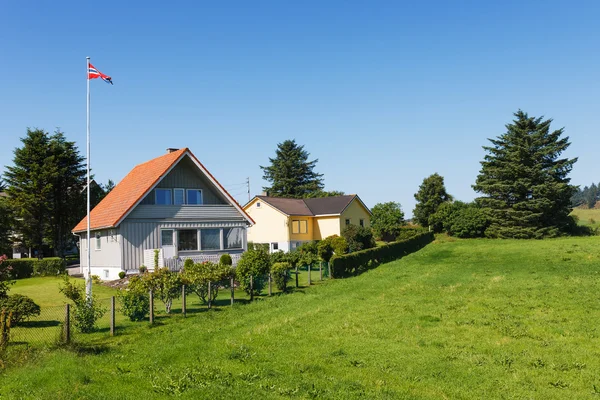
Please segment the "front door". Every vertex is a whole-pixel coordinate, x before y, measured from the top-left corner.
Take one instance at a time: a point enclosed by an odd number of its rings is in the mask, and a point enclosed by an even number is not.
[[[170,229],[162,229],[161,232],[161,247],[163,251],[163,258],[168,259],[175,257],[176,253],[175,254],[174,235],[174,230]]]

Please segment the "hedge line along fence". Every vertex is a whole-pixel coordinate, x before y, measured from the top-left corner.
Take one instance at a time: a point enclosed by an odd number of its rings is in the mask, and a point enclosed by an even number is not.
[[[434,240],[434,234],[431,232],[425,232],[408,239],[391,243],[378,247],[347,254],[340,256],[334,256],[330,261],[331,274],[333,278],[340,278],[358,275],[369,269],[377,267],[380,263],[392,261],[419,250]]]
[[[12,278],[17,279],[28,278],[34,276],[56,276],[64,273],[66,269],[66,260],[58,257],[54,257],[50,258],[45,258],[40,260],[35,258],[13,259],[8,259],[3,262],[12,267]]]

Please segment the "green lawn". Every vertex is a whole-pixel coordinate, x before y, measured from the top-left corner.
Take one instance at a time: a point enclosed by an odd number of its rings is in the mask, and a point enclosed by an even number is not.
[[[579,224],[592,227],[590,228],[600,228],[600,209],[586,209],[574,208],[571,214],[576,215],[579,219]]]
[[[27,353],[28,361],[5,370],[0,377],[0,396],[7,398],[71,398],[92,399],[161,398],[178,393],[183,398],[308,398],[457,399],[512,398],[579,399],[600,396],[600,301],[600,237],[535,241],[491,240],[438,240],[418,252],[354,278],[330,281],[286,295],[263,298],[253,303],[196,314],[188,318],[170,317],[151,328],[145,323],[132,324],[115,338],[99,337],[89,346]]]

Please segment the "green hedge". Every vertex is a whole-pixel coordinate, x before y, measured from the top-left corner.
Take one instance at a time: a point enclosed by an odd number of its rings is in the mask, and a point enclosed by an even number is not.
[[[14,259],[9,259],[4,262],[13,267],[12,275],[14,279],[28,278],[34,276],[55,276],[64,273],[66,269],[66,262],[64,259],[58,257],[46,258],[39,260],[34,258]]]
[[[434,240],[434,236],[432,232],[424,232],[416,235],[410,239],[394,242],[378,247],[338,256],[334,256],[331,260],[330,264],[332,277],[339,278],[357,275],[371,268],[374,268],[381,263],[395,260],[414,252],[422,248]]]

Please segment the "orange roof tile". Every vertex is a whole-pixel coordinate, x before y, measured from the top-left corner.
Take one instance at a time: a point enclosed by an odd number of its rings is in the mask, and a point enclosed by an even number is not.
[[[254,222],[206,169],[187,148],[185,148],[161,156],[136,166],[123,179],[90,213],[90,230],[115,227],[150,190],[154,185],[160,181],[174,164],[187,152],[213,179],[230,200],[237,206],[249,221]],[[84,217],[72,231],[81,232],[87,230],[87,217]]]

